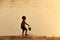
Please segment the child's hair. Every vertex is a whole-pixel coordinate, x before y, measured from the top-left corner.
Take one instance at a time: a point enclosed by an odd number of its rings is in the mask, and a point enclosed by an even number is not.
[[[25,20],[26,18],[26,16],[22,16],[22,19]]]

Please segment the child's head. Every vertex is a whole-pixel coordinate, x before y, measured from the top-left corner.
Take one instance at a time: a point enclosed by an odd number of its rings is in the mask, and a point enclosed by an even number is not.
[[[26,20],[26,16],[22,16],[22,19],[25,20]]]

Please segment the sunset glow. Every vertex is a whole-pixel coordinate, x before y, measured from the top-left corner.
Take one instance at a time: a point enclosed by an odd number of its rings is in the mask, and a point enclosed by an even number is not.
[[[32,29],[31,34],[37,35],[41,35],[52,36],[60,36],[60,0],[16,0],[18,1],[14,0],[13,1],[11,0],[2,0],[4,1],[0,1],[0,35],[20,35],[21,33],[20,25],[22,20],[21,17],[24,15],[28,18],[26,19],[27,23],[31,25]],[[27,25],[26,27],[28,27]]]

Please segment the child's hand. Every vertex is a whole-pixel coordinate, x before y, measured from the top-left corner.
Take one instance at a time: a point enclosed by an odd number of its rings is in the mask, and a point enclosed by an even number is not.
[[[28,26],[30,26],[29,24]]]

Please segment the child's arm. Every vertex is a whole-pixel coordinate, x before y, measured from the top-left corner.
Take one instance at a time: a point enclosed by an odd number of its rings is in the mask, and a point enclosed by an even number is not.
[[[30,25],[25,22],[26,25],[30,26]]]

